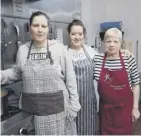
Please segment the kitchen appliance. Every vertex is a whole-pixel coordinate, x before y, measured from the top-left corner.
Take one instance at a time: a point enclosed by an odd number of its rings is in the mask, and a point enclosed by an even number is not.
[[[33,116],[25,112],[20,111],[16,106],[16,108],[14,107],[9,107],[8,115],[4,117],[4,116],[0,118],[2,118],[1,123],[1,135],[25,135],[34,134],[33,120]]]
[[[5,64],[4,59],[4,54],[6,50],[8,45],[11,44],[11,40],[10,42],[8,37],[9,35],[9,33],[8,26],[4,19],[1,19],[1,29],[2,27],[1,32],[1,68],[3,71],[4,67],[4,62]]]
[[[17,53],[18,49],[20,46],[21,44],[22,46],[22,42],[20,40],[20,35],[19,26],[15,23],[17,22],[12,22],[13,25],[15,29],[16,37],[16,44],[15,42],[16,46],[15,52],[13,56],[13,61],[16,62]]]
[[[8,102],[7,106],[6,111],[1,114],[1,135],[29,135],[29,134],[33,135],[34,133],[33,116],[30,114],[20,110],[18,106],[19,100],[18,96],[15,95],[17,94],[15,94],[13,89],[12,88],[9,88],[5,89],[2,90],[8,90],[6,91],[5,92],[9,91],[8,92]]]
[[[6,114],[8,106],[8,92],[5,90],[1,89],[0,95],[1,99],[1,108],[0,115],[3,116],[1,115]]]

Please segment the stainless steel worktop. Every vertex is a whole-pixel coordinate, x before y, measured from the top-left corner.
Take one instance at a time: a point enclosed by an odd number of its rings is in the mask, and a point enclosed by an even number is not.
[[[34,126],[33,128],[33,117],[32,115],[25,112],[19,112],[21,113],[16,113],[18,114],[14,115],[11,117],[1,122],[1,135],[14,135],[18,134],[17,135],[19,134],[19,130],[23,128],[27,129],[28,132],[32,130],[33,130]]]

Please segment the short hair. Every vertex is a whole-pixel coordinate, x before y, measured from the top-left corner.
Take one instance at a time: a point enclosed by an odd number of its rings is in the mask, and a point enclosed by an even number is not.
[[[117,28],[112,28],[108,29],[105,33],[104,38],[104,42],[108,36],[109,37],[115,36],[121,40],[122,40],[122,32]]]

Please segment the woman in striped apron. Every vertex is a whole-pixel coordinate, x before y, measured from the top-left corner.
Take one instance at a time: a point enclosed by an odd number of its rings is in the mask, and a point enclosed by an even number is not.
[[[79,135],[95,135],[96,133],[96,127],[97,105],[96,94],[97,92],[95,91],[93,77],[93,67],[92,60],[94,56],[96,53],[91,47],[83,46],[82,44],[84,39],[85,33],[86,35],[86,30],[82,22],[78,20],[74,20],[69,24],[68,29],[68,34],[70,42],[70,43],[68,47],[68,51],[71,53],[73,61],[73,64],[76,76],[77,81],[79,98],[81,106],[81,109],[79,113],[78,112],[78,116],[76,119],[77,126],[77,130]]]
[[[68,56],[67,51],[61,44],[57,44],[54,42],[47,40],[47,38],[49,27],[49,19],[47,15],[43,12],[37,11],[31,15],[30,20],[30,29],[32,41],[20,46],[17,56],[17,61],[15,66],[11,69],[5,70],[1,72],[1,78],[2,84],[8,83],[12,83],[12,82],[21,78],[23,79],[23,90],[21,99],[22,109],[23,110],[34,115],[34,119],[35,133],[37,135],[77,135],[76,129],[76,125],[73,119],[77,116],[77,112],[80,110],[80,106],[78,98],[77,89],[76,79],[71,58]]]

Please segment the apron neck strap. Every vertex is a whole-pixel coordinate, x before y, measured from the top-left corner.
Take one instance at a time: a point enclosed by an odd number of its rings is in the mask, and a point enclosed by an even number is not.
[[[104,67],[107,55],[107,53],[105,52],[103,61],[102,68],[103,70]]]
[[[27,56],[27,59],[29,59],[30,54],[32,45],[33,43],[33,39],[30,44]]]
[[[125,69],[125,65],[123,59],[122,54],[119,50],[119,55],[121,63],[123,69]],[[102,69],[104,68],[105,63],[107,55],[107,53],[105,53],[103,62]]]
[[[87,58],[92,65],[93,65],[92,60],[89,54],[88,53],[88,52],[84,46],[83,44],[82,47]]]
[[[126,69],[125,66],[122,55],[122,54],[119,50],[119,54],[121,63],[123,69]]]
[[[50,60],[50,64],[53,65],[54,63],[54,62],[51,55],[51,51],[49,49],[49,44],[47,39],[47,56]]]

